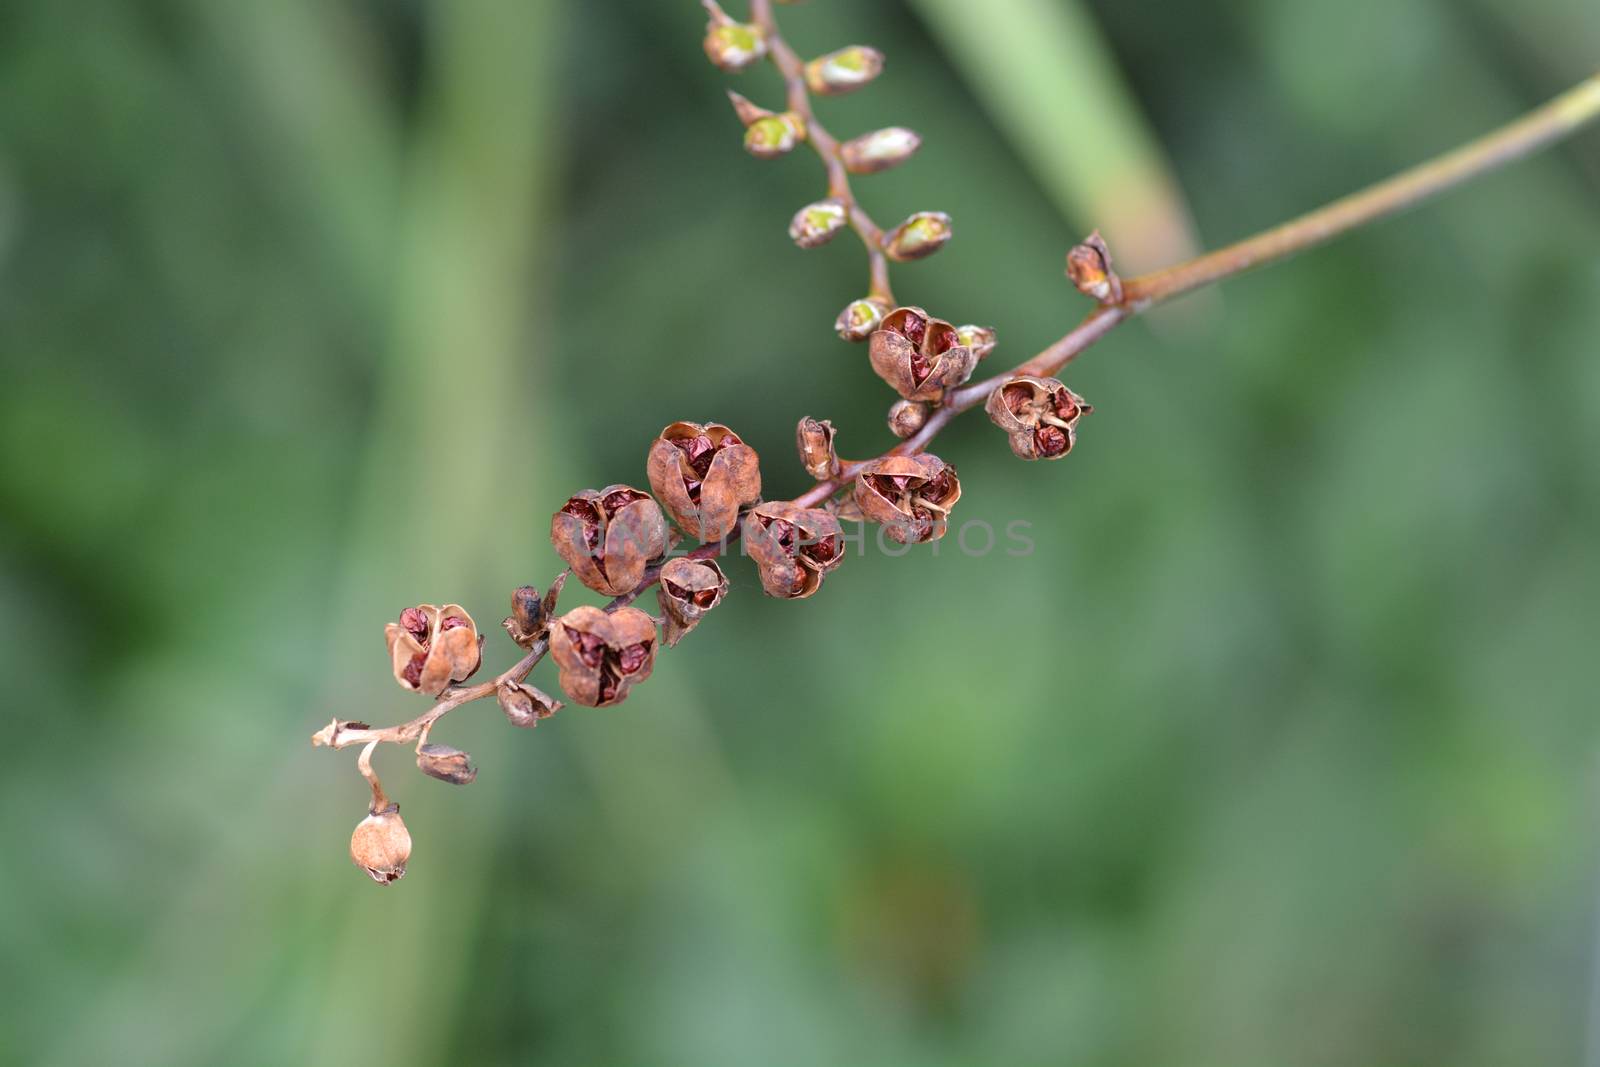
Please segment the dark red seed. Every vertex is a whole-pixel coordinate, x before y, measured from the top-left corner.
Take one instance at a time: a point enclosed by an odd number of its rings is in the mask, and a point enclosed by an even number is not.
[[[703,483],[699,480],[685,479],[684,485],[687,494],[691,501],[695,502],[699,501]]]
[[[401,626],[419,640],[426,642],[430,626],[427,614],[418,608],[408,608],[403,611],[399,620]]]
[[[603,497],[601,503],[607,517],[613,516],[624,507],[639,500],[646,498],[645,494],[629,489],[620,489],[612,492]]]
[[[591,501],[579,498],[572,498],[562,507],[561,512],[578,517],[588,522],[599,521],[601,514]]]
[[[623,674],[632,674],[638,671],[643,665],[648,655],[648,644],[642,643],[625,647],[619,655],[619,665]]]
[[[681,587],[674,583],[663,579],[661,584],[671,598],[682,600],[688,600],[691,594],[685,588]]]
[[[927,324],[926,320],[914,314],[908,314],[899,331],[915,345],[920,346],[924,338]]]
[[[470,624],[467,620],[461,617],[452,615],[445,618],[441,624],[441,630],[446,631],[458,628],[468,627]]]
[[[600,666],[603,660],[605,647],[604,642],[599,638],[593,635],[579,632],[576,637],[580,658],[586,665],[592,668]]]
[[[811,559],[819,563],[826,564],[833,562],[839,554],[839,545],[837,537],[831,535],[821,539],[815,543],[805,546],[803,553]]]
[[[706,608],[712,607],[715,602],[718,592],[716,589],[707,589],[696,592],[692,598],[694,604],[699,607]]]
[[[607,703],[614,697],[618,689],[619,679],[612,671],[609,665],[601,670],[598,689],[599,703]]]
[[[402,673],[402,679],[409,685],[415,687],[419,685],[422,671],[426,658],[426,653],[420,652],[413,655]]]
[[[702,434],[682,442],[678,446],[685,454],[691,467],[703,478],[708,471],[716,450],[715,446],[707,435]]]
[[[943,327],[938,330],[932,346],[935,353],[942,353],[957,346],[959,342],[959,336],[953,328]]]
[[[922,496],[940,503],[953,491],[953,480],[948,471],[943,471],[922,488]]]
[[[1031,389],[1025,384],[1016,384],[1004,388],[1002,394],[1003,401],[1010,412],[1015,415],[1019,415],[1031,398]]]
[[[1042,457],[1053,457],[1065,454],[1069,450],[1070,444],[1069,436],[1060,428],[1052,426],[1043,426],[1036,430],[1034,434],[1035,448]]]

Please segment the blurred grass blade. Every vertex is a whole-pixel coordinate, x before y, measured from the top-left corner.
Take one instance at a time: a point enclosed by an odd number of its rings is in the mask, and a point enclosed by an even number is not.
[[[1191,217],[1166,159],[1094,21],[1077,0],[912,0],[912,5],[1061,212],[1083,232],[1098,226],[1129,273],[1169,264],[1191,256],[1197,247]]]

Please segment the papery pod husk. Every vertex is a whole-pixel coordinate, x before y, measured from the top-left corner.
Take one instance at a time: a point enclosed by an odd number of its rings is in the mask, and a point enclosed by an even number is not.
[[[866,518],[881,525],[891,539],[903,544],[924,543],[942,538],[946,532],[948,515],[961,495],[960,483],[954,468],[928,452],[912,456],[889,456],[866,465],[857,475],[853,495]],[[920,514],[913,497],[922,496],[925,514]],[[884,482],[897,479],[904,481],[904,489]]]
[[[559,681],[563,689],[576,703],[592,707],[610,707],[624,702],[633,685],[648,679],[652,671],[658,642],[655,621],[643,611],[630,606],[608,613],[600,608],[584,605],[574,609],[552,623],[550,637],[551,655],[560,669]],[[639,650],[632,670],[623,670],[623,657],[631,650]],[[612,685],[608,690],[605,683],[608,671]]]
[[[574,495],[552,518],[551,537],[553,545],[577,577],[588,587],[607,596],[622,596],[639,586],[650,560],[660,557],[667,549],[667,530],[661,508],[648,494],[620,483],[598,491],[588,489]],[[597,527],[600,543],[591,549],[583,531],[591,520]],[[637,497],[619,507],[608,508],[606,501],[620,493]],[[566,510],[575,506],[593,518],[588,519]]]
[[[791,502],[771,502],[754,508],[745,518],[746,551],[757,565],[764,592],[770,596],[785,599],[807,599],[821,587],[823,577],[842,563],[844,553],[843,532],[837,517],[822,509],[798,507]],[[784,522],[795,528],[800,536],[787,546],[771,533],[771,523]]]
[[[925,403],[902,399],[891,406],[887,416],[887,423],[892,433],[898,438],[905,439],[913,436],[924,427],[929,412]]]
[[[481,664],[481,640],[470,614],[459,605],[449,604],[439,607],[424,604],[416,608],[428,619],[428,641],[426,646],[401,624],[392,622],[386,625],[385,634],[394,676],[403,688],[436,697],[453,683],[467,680]],[[444,630],[445,621],[458,618],[464,623]],[[413,663],[420,654],[423,658],[420,669],[413,669]]]
[[[958,343],[972,349],[976,361],[981,362],[993,352],[997,345],[997,334],[993,328],[967,324],[956,327]]]
[[[803,466],[809,475],[817,481],[826,481],[837,477],[841,469],[835,446],[836,432],[830,420],[818,420],[809,416],[801,419],[797,426],[796,435],[797,451]]]
[[[724,424],[681,421],[665,427],[651,447],[647,460],[648,481],[670,517],[685,533],[703,543],[719,542],[736,528],[740,508],[757,500],[762,489],[758,454]],[[715,451],[703,478],[680,445],[702,436],[709,439]],[[698,499],[692,494],[690,484],[698,482]]]
[[[411,836],[399,814],[398,805],[390,805],[386,810],[371,813],[359,823],[352,835],[350,849],[351,860],[379,885],[390,885],[404,877],[412,846]]]
[[[1093,411],[1092,406],[1055,378],[1020,375],[1012,378],[993,391],[986,401],[985,410],[994,424],[1007,433],[1010,446],[1015,455],[1026,460],[1057,460],[1069,455],[1076,443],[1075,427],[1082,416]]]
[[[525,682],[520,683],[507,678],[497,686],[496,699],[509,722],[519,728],[535,728],[540,721],[553,715],[565,705],[537,688]]]
[[[477,768],[471,764],[469,755],[464,751],[445,745],[430,743],[418,747],[416,755],[417,767],[426,775],[451,784],[466,785],[474,781],[477,775]]]
[[[933,318],[919,307],[901,307],[890,313],[869,341],[869,358],[874,371],[904,399],[918,401],[938,400],[946,389],[957,387],[970,379],[977,362],[972,349],[959,344],[956,329],[943,320]],[[926,369],[926,374],[918,375],[918,356]],[[915,325],[921,322],[920,338],[916,337]]]
[[[729,582],[717,561],[678,557],[667,562],[662,568],[657,596],[664,619],[663,637],[668,647],[673,647],[702,620],[704,615],[721,603],[729,587]]]

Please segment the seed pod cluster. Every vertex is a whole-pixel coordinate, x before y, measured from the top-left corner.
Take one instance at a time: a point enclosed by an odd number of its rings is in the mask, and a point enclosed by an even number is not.
[[[1017,375],[990,393],[985,409],[992,422],[1006,432],[1014,454],[1025,460],[1060,459],[1069,454],[1074,446],[1076,425],[1082,416],[1092,412],[1094,408],[1056,379]]]
[[[403,688],[435,697],[451,684],[466,680],[478,669],[481,659],[481,639],[470,615],[460,605],[450,604],[439,607],[425,604],[402,611],[398,622],[386,624],[385,634],[394,676]]]
[[[962,493],[956,470],[932,454],[922,453],[914,456],[889,456],[866,465],[857,476],[854,488],[854,498],[865,518],[882,525],[891,539],[903,544],[922,543],[943,538],[950,512]]]

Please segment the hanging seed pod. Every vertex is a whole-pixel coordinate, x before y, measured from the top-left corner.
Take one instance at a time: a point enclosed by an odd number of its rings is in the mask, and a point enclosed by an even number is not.
[[[661,570],[658,601],[665,620],[663,637],[669,647],[674,646],[699,623],[702,618],[722,601],[729,587],[729,582],[718,563],[711,559],[700,560],[680,556],[669,561]]]
[[[684,421],[667,426],[652,445],[647,460],[649,482],[675,523],[689,535],[704,543],[720,541],[736,528],[739,509],[759,498],[762,487],[757,452],[745,443],[731,429],[719,423],[702,424]]]
[[[621,596],[639,586],[649,561],[666,553],[667,533],[660,506],[649,495],[625,485],[613,485],[599,491],[585,490],[572,497],[552,518],[551,542],[576,576],[588,587],[607,596]]]
[[[586,605],[575,608],[554,622],[551,629],[551,655],[560,668],[559,680],[564,691],[578,704],[593,707],[615,706],[625,700],[632,686],[648,678],[653,669],[657,643],[655,621],[638,608],[622,607],[609,614],[600,608]]]
[[[853,496],[867,519],[882,525],[890,538],[903,544],[921,543],[939,539],[945,534],[949,513],[962,494],[956,470],[932,454],[924,453],[912,456],[889,456],[870,463],[857,475]]]
[[[469,755],[464,751],[448,746],[429,743],[418,748],[416,757],[417,767],[426,775],[452,784],[465,785],[474,781],[478,770],[471,764]]]
[[[481,660],[481,638],[470,615],[459,605],[451,604],[440,607],[425,604],[403,611],[398,622],[386,624],[385,635],[395,678],[403,688],[435,697],[451,684],[469,678],[479,667]]]
[[[553,699],[532,685],[507,679],[497,686],[497,700],[508,721],[519,728],[535,728],[540,721],[553,715],[564,706],[561,701]]]
[[[787,599],[808,599],[820,588],[825,575],[838,567],[843,560],[844,546],[842,530],[836,517],[825,510],[800,508],[790,502],[771,502],[756,507],[746,516],[744,530],[747,552],[756,563],[764,591],[770,596]]]
[[[904,307],[891,312],[870,339],[869,356],[874,371],[904,398],[910,400],[937,400],[946,389],[961,385],[969,379],[977,362],[973,349],[959,343],[957,330],[945,321],[931,318],[922,308]]]
[[[391,805],[385,811],[369,813],[358,825],[351,838],[350,853],[353,862],[362,869],[379,885],[390,885],[404,877],[412,845],[411,837],[399,813],[398,805]]]
[[[1018,375],[990,393],[985,408],[992,422],[1006,432],[1014,454],[1026,460],[1059,459],[1069,454],[1075,445],[1075,428],[1080,418],[1094,410],[1091,406],[1056,379]]]

